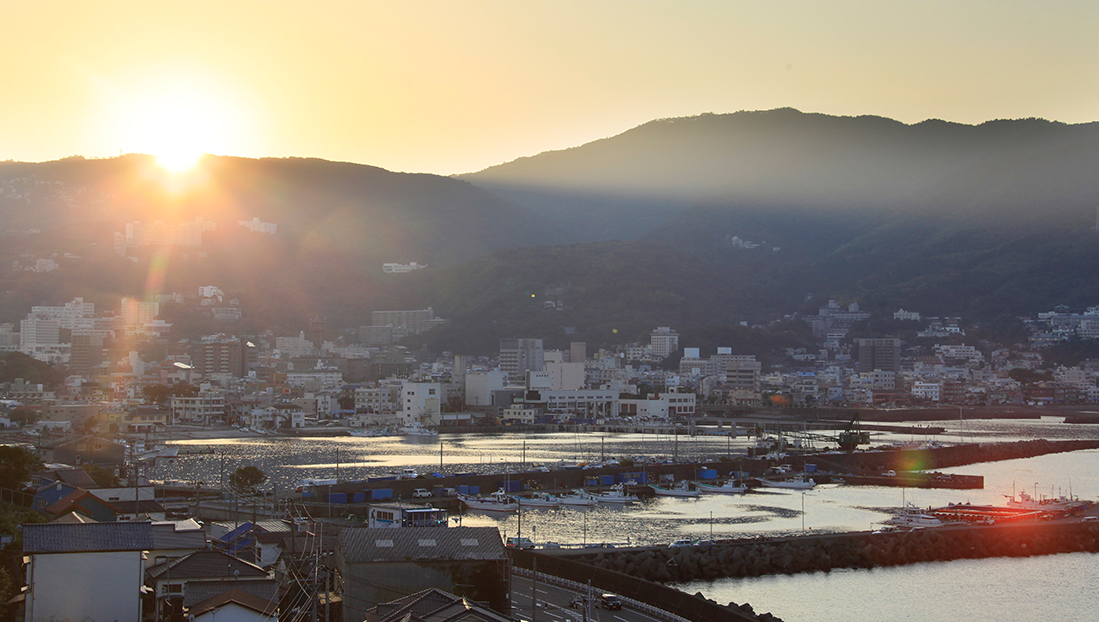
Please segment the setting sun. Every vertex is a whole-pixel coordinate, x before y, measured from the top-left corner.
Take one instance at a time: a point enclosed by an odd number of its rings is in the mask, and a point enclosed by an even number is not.
[[[154,155],[162,167],[173,172],[181,172],[194,166],[203,154],[233,153],[237,151],[238,127],[235,107],[231,102],[219,100],[218,89],[209,84],[189,80],[170,84],[154,81],[132,86],[129,90],[132,94],[120,108],[119,126],[122,131],[124,151]]]
[[[180,172],[194,166],[203,152],[203,144],[209,144],[210,126],[191,111],[183,108],[174,108],[153,116],[148,120],[142,133],[147,139],[150,152],[156,156],[159,164],[171,172]]]

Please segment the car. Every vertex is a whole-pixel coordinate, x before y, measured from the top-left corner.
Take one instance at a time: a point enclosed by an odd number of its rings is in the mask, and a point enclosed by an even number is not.
[[[700,540],[696,542],[695,541],[694,546],[699,546],[712,547],[717,543],[713,540]]]
[[[622,609],[622,601],[618,596],[612,593],[603,593],[597,603],[601,608],[609,610],[618,610]]]
[[[580,597],[576,597],[571,600],[569,604],[570,609],[571,608],[580,610],[584,608],[585,604],[584,598]]]
[[[432,497],[432,492],[422,488],[418,488],[412,491],[412,498],[428,498]]]
[[[1099,516],[1087,516],[1083,518],[1081,522],[1099,522]]]
[[[681,538],[676,540],[669,544],[669,547],[673,548],[684,547],[690,547],[692,544],[692,540],[690,539]]]

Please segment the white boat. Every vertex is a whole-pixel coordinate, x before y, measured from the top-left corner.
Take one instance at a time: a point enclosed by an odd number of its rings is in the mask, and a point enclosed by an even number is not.
[[[629,493],[623,484],[619,483],[612,486],[610,490],[602,492],[595,496],[597,502],[611,504],[627,504],[639,501],[637,496]]]
[[[476,497],[465,495],[459,495],[459,499],[466,505],[468,509],[474,510],[511,513],[519,511],[519,502],[502,490],[498,490],[487,497]]]
[[[743,494],[747,492],[748,486],[742,483],[738,484],[735,480],[731,479],[720,485],[707,484],[696,481],[696,486],[702,493],[713,494]]]
[[[575,490],[571,493],[557,496],[559,504],[563,506],[577,506],[590,507],[596,505],[597,501],[595,496],[582,490]]]
[[[763,487],[805,490],[814,488],[816,483],[812,478],[807,479],[800,474],[792,478],[784,480],[774,480],[761,478],[760,481]]]
[[[348,431],[349,435],[357,437],[380,437],[385,436],[389,433],[385,429],[375,428],[353,428]]]
[[[405,467],[399,471],[393,470],[389,471],[387,475],[394,476],[399,480],[414,479],[420,477],[414,468]]]
[[[400,428],[401,433],[408,436],[438,436],[437,430],[428,428],[419,423],[412,423],[414,424],[407,425]]]
[[[908,503],[901,513],[883,522],[884,524],[911,529],[941,526],[945,523],[938,518],[921,510],[913,504]]]
[[[1028,495],[1025,491],[1021,491],[1017,500],[1014,495],[1010,496],[1004,495],[1009,500],[1005,503],[1009,508],[1069,514],[1077,514],[1090,507],[1090,502],[1077,499],[1071,499],[1061,496],[1056,498],[1052,497],[1036,499]]]
[[[670,487],[664,487],[653,485],[650,486],[658,496],[670,496],[686,498],[699,498],[701,493],[697,490],[690,488],[690,484],[686,480],[682,480]]]
[[[557,496],[543,492],[535,492],[529,497],[518,497],[518,502],[521,507],[544,508],[555,508],[560,506],[560,502]]]

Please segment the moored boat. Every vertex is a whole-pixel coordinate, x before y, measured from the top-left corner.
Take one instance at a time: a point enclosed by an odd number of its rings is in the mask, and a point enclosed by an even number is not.
[[[469,509],[474,510],[498,512],[517,512],[519,509],[519,502],[513,497],[509,495],[502,490],[498,490],[487,497],[477,497],[466,495],[460,495],[458,496],[462,503]]]
[[[690,488],[690,484],[685,479],[681,481],[669,487],[664,487],[653,485],[650,486],[658,496],[669,496],[685,498],[699,498],[701,494],[698,490]]]
[[[530,507],[537,508],[555,508],[560,506],[559,498],[549,493],[541,492],[535,492],[529,497],[517,497],[519,505],[524,508]]]
[[[720,485],[707,484],[700,482],[694,483],[700,492],[710,494],[743,494],[747,492],[748,486],[743,483],[739,483],[731,479]]]
[[[941,519],[924,511],[909,502],[904,509],[898,514],[882,522],[885,524],[893,526],[911,529],[933,527],[941,526],[945,524]]]
[[[629,493],[623,483],[613,485],[610,490],[601,493],[595,496],[597,502],[611,504],[627,504],[639,501],[639,499],[636,495]]]
[[[762,486],[770,488],[778,488],[804,490],[811,489],[816,486],[816,482],[811,478],[806,478],[802,475],[798,475],[792,478],[783,480],[760,478]]]
[[[420,423],[416,422],[402,427],[400,429],[401,433],[407,436],[438,436],[437,430],[425,427]]]
[[[597,502],[596,497],[585,491],[581,490],[575,490],[571,493],[557,496],[559,504],[563,506],[575,506],[588,507],[596,505]]]

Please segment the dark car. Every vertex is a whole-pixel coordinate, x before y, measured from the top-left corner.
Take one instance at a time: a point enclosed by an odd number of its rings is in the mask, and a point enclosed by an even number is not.
[[[610,593],[602,594],[598,602],[603,609],[612,610],[618,610],[622,609],[622,601],[617,595]]]

